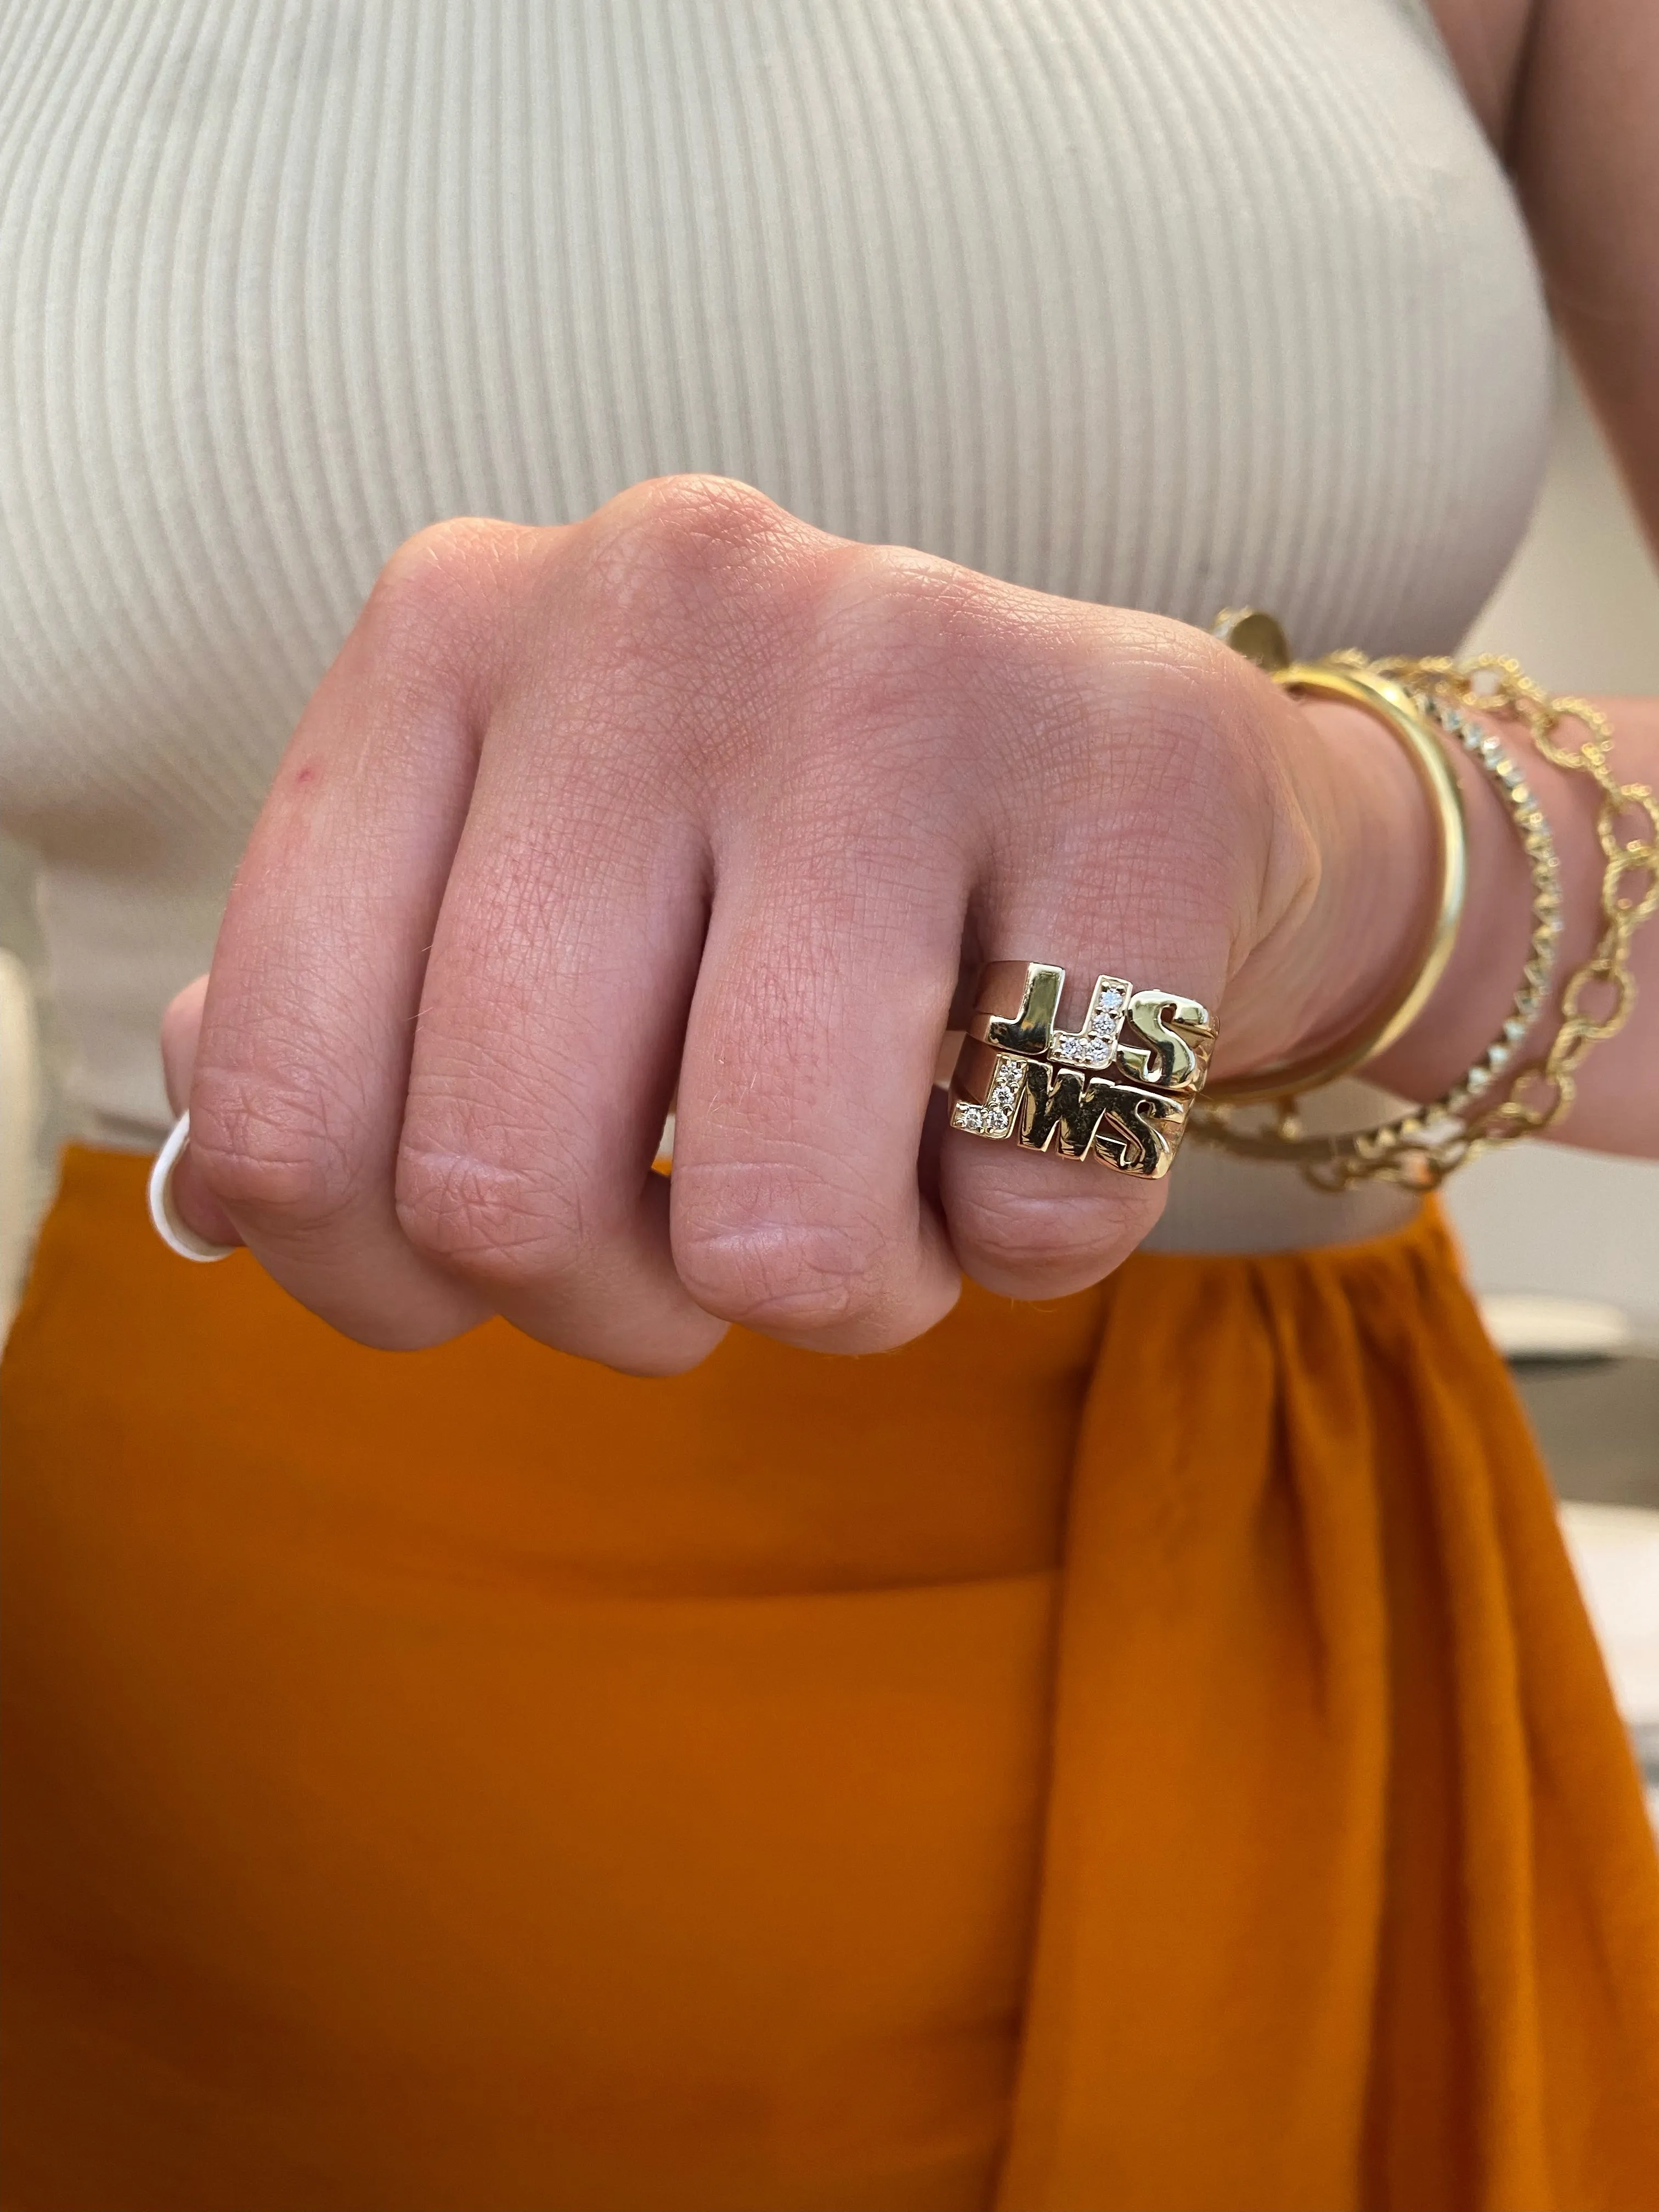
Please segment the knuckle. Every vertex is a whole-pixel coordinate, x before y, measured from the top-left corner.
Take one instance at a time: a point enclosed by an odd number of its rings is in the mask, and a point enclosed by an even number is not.
[[[1143,1198],[1133,1209],[1136,1218],[1133,1229],[1126,1217],[1137,1194],[1107,1194],[1067,1196],[994,1188],[975,1194],[971,1202],[953,1208],[953,1229],[973,1270],[992,1272],[998,1285],[1028,1284],[1038,1289],[1058,1284],[1074,1288],[1103,1277],[1149,1224],[1139,1218],[1149,1202]]]
[[[617,495],[582,526],[581,553],[560,604],[566,638],[579,641],[575,690],[614,757],[638,757],[622,733],[631,732],[659,758],[665,749],[693,775],[770,745],[810,626],[810,611],[827,540],[750,486],[716,477],[679,476],[647,482]]]
[[[714,607],[767,605],[784,592],[799,562],[792,559],[815,534],[752,486],[715,476],[678,475],[642,483],[616,496],[592,519],[590,566],[595,593],[615,617],[631,623],[654,613],[705,619]]]
[[[830,1206],[821,1186],[808,1194],[792,1179],[713,1170],[693,1175],[677,1170],[672,1217],[673,1254],[677,1270],[688,1292],[705,1310],[743,1326],[806,1334],[878,1324],[892,1306],[896,1255],[893,1234],[872,1209],[848,1198]]]
[[[614,496],[599,514],[605,542],[637,550],[644,556],[698,565],[711,562],[719,564],[765,545],[781,532],[800,527],[775,501],[750,484],[716,475],[687,472],[645,480]]]
[[[419,1255],[476,1285],[501,1295],[551,1288],[573,1271],[584,1240],[580,1202],[542,1176],[489,1161],[475,1152],[442,1150],[405,1143],[399,1151],[395,1184],[395,1207],[404,1235]]]
[[[411,672],[428,671],[452,678],[475,666],[482,643],[498,628],[501,602],[520,567],[524,543],[538,534],[522,526],[485,519],[459,518],[428,525],[399,546],[387,559],[368,598],[359,627],[364,643],[377,662]]]
[[[343,1104],[319,1090],[307,1090],[262,1076],[207,1065],[198,1066],[191,1086],[190,1149],[195,1166],[213,1194],[232,1214],[300,1231],[324,1227],[351,1206],[362,1188],[363,1170],[356,1118]]]
[[[524,527],[490,518],[458,517],[440,520],[422,527],[393,550],[382,568],[375,589],[387,597],[420,601],[428,594],[447,599],[459,586],[480,572],[498,570],[505,553],[527,534]]]

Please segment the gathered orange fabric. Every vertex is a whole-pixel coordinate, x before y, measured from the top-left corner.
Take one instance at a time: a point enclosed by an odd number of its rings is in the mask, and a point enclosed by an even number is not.
[[[645,1384],[563,1359],[494,1324],[434,1352],[381,1356],[333,1337],[240,1257],[210,1270],[173,1261],[143,1220],[141,1162],[73,1152],[3,1367],[9,2118],[4,2202],[14,2212],[608,2212],[1339,2209],[1635,2212],[1659,2204],[1659,1874],[1632,1764],[1523,1425],[1433,1217],[1377,1243],[1259,1260],[1136,1257],[1103,1290],[1036,1310],[970,1291],[947,1322],[901,1354],[841,1363],[735,1335],[696,1375]]]

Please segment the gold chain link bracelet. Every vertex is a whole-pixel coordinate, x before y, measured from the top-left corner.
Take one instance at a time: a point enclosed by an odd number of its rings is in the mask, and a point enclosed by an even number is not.
[[[1576,1072],[1590,1048],[1621,1030],[1633,1007],[1636,991],[1628,951],[1635,930],[1659,908],[1659,799],[1644,783],[1619,784],[1610,771],[1613,726],[1603,712],[1582,696],[1548,695],[1508,656],[1484,654],[1460,662],[1439,658],[1381,664],[1443,709],[1521,722],[1538,753],[1553,766],[1590,777],[1601,793],[1595,831],[1603,861],[1599,903],[1601,930],[1592,956],[1571,975],[1562,994],[1562,1020],[1546,1054],[1521,1069],[1506,1099],[1487,1109],[1469,1139],[1475,1152],[1545,1129],[1568,1112],[1576,1094]],[[1556,744],[1556,732],[1568,720],[1580,724],[1587,733],[1576,748]],[[1644,817],[1646,836],[1620,837],[1620,818],[1633,812]],[[1586,1003],[1598,986],[1610,994],[1599,1016]],[[1516,1096],[1523,1089],[1544,1091],[1541,1100]]]
[[[1504,792],[1533,872],[1534,928],[1522,979],[1500,1035],[1470,1071],[1441,1097],[1370,1131],[1315,1138],[1303,1135],[1293,1097],[1280,1097],[1268,1127],[1240,1129],[1231,1104],[1204,1103],[1193,1115],[1193,1133],[1201,1140],[1251,1158],[1296,1162],[1316,1187],[1338,1191],[1368,1179],[1431,1190],[1466,1160],[1557,1122],[1573,1103],[1576,1071],[1589,1049],[1621,1029],[1635,1000],[1627,951],[1635,929],[1659,907],[1659,805],[1646,785],[1617,783],[1608,766],[1613,733],[1607,718],[1585,699],[1549,696],[1507,657],[1391,659],[1374,661],[1352,651],[1329,656],[1329,665],[1361,672],[1404,694],[1424,719],[1463,745]],[[1601,793],[1596,830],[1604,863],[1601,890],[1601,927],[1594,953],[1570,978],[1563,993],[1561,1021],[1546,1052],[1513,1069],[1510,1065],[1544,999],[1559,919],[1553,848],[1541,810],[1495,735],[1476,716],[1519,723],[1541,757],[1559,768],[1590,776]],[[1576,749],[1557,744],[1559,726],[1571,719],[1588,732]],[[1241,638],[1237,615],[1228,617],[1230,641],[1259,659],[1252,631]],[[1633,811],[1644,815],[1648,835],[1621,838],[1620,818]],[[1269,641],[1282,635],[1267,617],[1244,617],[1266,626]],[[1598,1012],[1589,1004],[1597,989],[1610,994]],[[1489,1096],[1505,1075],[1509,1088],[1501,1098]]]

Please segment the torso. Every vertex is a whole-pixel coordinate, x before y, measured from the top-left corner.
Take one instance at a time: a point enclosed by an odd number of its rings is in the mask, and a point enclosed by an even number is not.
[[[29,8],[0,18],[0,289],[12,338],[0,433],[0,805],[7,828],[41,853],[43,907],[81,1122],[105,1141],[147,1143],[163,1121],[154,1031],[165,1000],[208,960],[224,888],[287,733],[390,550],[428,520],[465,511],[563,521],[641,477],[692,467],[738,475],[837,532],[912,544],[1034,587],[1206,621],[1224,602],[1273,606],[1300,647],[1444,648],[1490,592],[1523,526],[1544,448],[1548,347],[1537,285],[1516,210],[1425,15],[1402,0],[1178,0],[1148,11],[1109,0],[869,0],[844,9],[788,0],[455,10],[429,0],[386,11],[228,0],[209,10]]]

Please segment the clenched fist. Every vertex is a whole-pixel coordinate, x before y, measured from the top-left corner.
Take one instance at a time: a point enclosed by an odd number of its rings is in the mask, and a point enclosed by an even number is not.
[[[733,1320],[799,1344],[855,1352],[902,1344],[951,1306],[962,1272],[1016,1297],[1062,1294],[1100,1279],[1152,1226],[1163,1186],[943,1130],[933,1081],[942,1042],[981,959],[1054,959],[1086,990],[1099,970],[1154,980],[1218,1012],[1218,1073],[1248,1069],[1342,1026],[1385,989],[1418,932],[1431,846],[1408,769],[1384,731],[1347,708],[1305,709],[1206,635],[1167,620],[1035,595],[916,553],[830,538],[735,483],[679,477],[640,486],[568,528],[461,521],[425,531],[396,554],[299,726],[240,868],[210,975],[175,1000],[166,1030],[170,1082],[193,1121],[175,1202],[204,1235],[241,1238],[289,1291],[344,1332],[385,1347],[430,1345],[496,1311],[547,1343],[643,1373],[695,1364]],[[666,1109],[678,1099],[672,1179],[650,1172]]]

